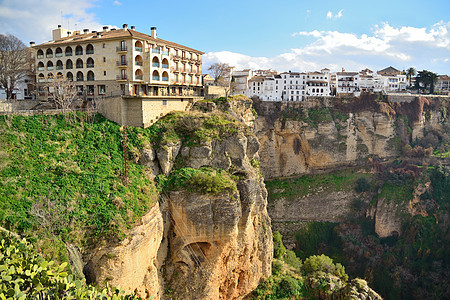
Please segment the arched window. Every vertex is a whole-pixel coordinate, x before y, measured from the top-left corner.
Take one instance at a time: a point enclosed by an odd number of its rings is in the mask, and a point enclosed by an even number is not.
[[[47,64],[47,70],[50,71],[54,69],[53,62],[52,61],[48,61]]]
[[[80,70],[78,73],[77,71],[76,80],[77,81],[84,81],[84,76],[82,72]]]
[[[58,60],[56,63],[56,70],[63,70],[63,64],[61,60]]]
[[[86,48],[86,54],[94,54],[94,48],[92,44],[88,44]]]
[[[73,74],[70,72],[68,72],[66,76],[67,79],[71,81],[73,81]]]
[[[155,56],[152,60],[152,66],[154,67],[158,67],[160,66],[159,61],[160,60],[156,57]]]
[[[44,63],[43,62],[39,62],[37,68],[38,71],[44,71],[45,69]]]
[[[153,70],[152,76],[152,80],[158,81],[160,80],[159,73],[159,72],[155,70],[154,72]]]
[[[82,59],[77,59],[76,64],[76,68],[83,68],[83,63]]]
[[[87,76],[87,81],[93,81],[95,80],[94,73],[93,71],[88,71]]]
[[[56,57],[62,57],[63,55],[62,50],[59,46],[57,49],[56,47],[55,56]]]
[[[40,73],[38,76],[38,82],[45,82],[45,78],[44,74]]]
[[[83,55],[83,48],[79,45],[78,45],[75,50],[75,55]]]
[[[66,69],[72,69],[73,68],[73,64],[72,60],[68,59],[66,62]]]
[[[136,41],[135,46],[135,51],[142,52],[142,48],[143,46],[141,42],[140,41]]]
[[[54,77],[55,76],[51,73],[48,73],[47,78],[47,79],[49,82],[53,81]]]
[[[92,58],[88,58],[87,60],[86,67],[89,68],[94,68],[94,60]]]
[[[37,58],[40,59],[44,58],[44,54],[43,50],[39,49],[37,52]]]
[[[143,80],[143,74],[142,70],[138,69],[135,71],[135,80]]]
[[[164,71],[162,74],[162,81],[169,81],[169,77],[168,72]]]
[[[143,61],[141,56],[139,55],[138,54],[135,58],[135,65],[141,66],[143,65]]]
[[[52,58],[53,56],[53,51],[51,49],[47,49],[46,52],[46,57],[48,58]]]
[[[71,56],[73,55],[72,50],[73,49],[69,46],[67,46],[65,50],[65,56]]]
[[[60,72],[57,73],[57,78],[63,78],[63,74]]]
[[[162,61],[162,68],[169,68],[169,63],[167,59],[165,57]]]

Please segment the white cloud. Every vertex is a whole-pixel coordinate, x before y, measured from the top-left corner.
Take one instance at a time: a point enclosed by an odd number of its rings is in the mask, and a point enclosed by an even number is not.
[[[415,66],[420,69],[429,69],[439,73],[449,73],[449,62],[448,55],[450,47],[450,22],[440,22],[428,28],[400,27],[393,27],[386,23],[374,28],[373,33],[360,35],[335,31],[305,31],[293,33],[292,36],[297,37],[306,36],[316,38],[313,42],[301,48],[293,48],[288,52],[280,54],[274,57],[254,57],[226,51],[207,53],[204,57],[205,66],[215,62],[226,62],[238,68],[267,69],[271,68],[280,71],[294,70],[299,71],[308,71],[317,70],[327,67],[335,72],[343,67],[348,70],[356,71],[368,67],[377,70],[391,65],[399,69]]]
[[[30,41],[34,41],[37,43],[45,42],[51,39],[51,31],[61,24],[63,28],[68,28],[72,30],[81,30],[85,28],[92,30],[101,30],[102,24],[98,23],[95,14],[89,12],[90,8],[94,7],[93,1],[87,0],[47,0],[38,2],[34,0],[23,0],[19,1],[11,0],[1,1],[0,8],[0,29],[2,33],[10,33],[16,35],[26,44]]]
[[[122,3],[116,0],[116,1],[113,2],[113,4],[117,6],[121,6],[122,4]]]
[[[327,12],[326,17],[328,19],[338,19],[342,17],[343,15],[343,9],[341,9],[341,10],[337,12],[339,13],[334,14],[330,11]]]

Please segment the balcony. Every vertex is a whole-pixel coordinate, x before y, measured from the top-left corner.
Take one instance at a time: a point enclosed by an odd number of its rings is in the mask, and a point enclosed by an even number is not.
[[[89,68],[94,68],[94,64],[87,64],[86,67]]]
[[[127,46],[119,46],[121,47],[116,47],[116,52],[126,52],[127,50]]]
[[[158,63],[153,62],[152,65],[154,67],[158,67],[159,69],[160,64]]]
[[[160,54],[160,49],[152,49],[152,53]]]
[[[135,47],[135,51],[142,52],[142,47]]]
[[[86,50],[86,54],[94,54],[94,50]]]
[[[63,66],[56,66],[56,70],[63,70]]]
[[[53,54],[48,54],[47,53],[46,58],[53,58]]]
[[[65,56],[72,56],[73,54],[73,52],[67,52],[66,51]]]
[[[87,77],[87,81],[95,81],[95,78],[93,77]]]
[[[83,65],[81,64],[82,65],[78,64],[76,66],[77,69],[83,68]]]
[[[68,65],[67,64],[66,69],[73,69],[73,65]]]
[[[128,65],[127,61],[116,61],[116,66],[127,66]]]
[[[143,80],[143,75],[135,75],[135,80]]]
[[[118,75],[116,76],[116,80],[127,80],[127,75],[125,74],[121,74],[123,75]]]
[[[169,55],[169,51],[162,51],[162,55],[167,55],[168,56]]]
[[[79,51],[75,52],[75,55],[83,55],[83,52],[82,51]]]
[[[152,80],[157,81],[161,80],[160,79],[160,77],[158,76],[152,76]]]
[[[46,70],[50,71],[54,70],[54,67],[52,66],[50,66],[46,68],[48,69]]]
[[[55,57],[63,57],[63,54],[61,53],[57,53],[56,52]]]
[[[143,62],[141,61],[135,61],[135,65],[140,66],[144,65],[143,64]]]
[[[37,70],[39,71],[43,71],[46,69],[43,67],[38,67]]]
[[[169,80],[169,78],[167,77],[162,77],[162,81],[164,81],[168,82]]]
[[[168,69],[169,67],[169,65],[167,64],[162,64],[162,68],[164,68]]]
[[[37,59],[43,59],[44,57],[44,55],[37,55]]]

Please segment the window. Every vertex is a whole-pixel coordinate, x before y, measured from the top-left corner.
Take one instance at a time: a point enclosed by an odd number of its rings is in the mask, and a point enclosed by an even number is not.
[[[162,100],[162,105],[167,105],[167,100]]]
[[[104,85],[98,85],[98,94],[101,95],[105,95],[106,93],[106,86]]]
[[[103,48],[106,48],[106,45],[107,44],[103,43]]]
[[[106,62],[106,57],[103,57],[103,62]]]
[[[104,71],[104,76],[106,76],[106,71]]]

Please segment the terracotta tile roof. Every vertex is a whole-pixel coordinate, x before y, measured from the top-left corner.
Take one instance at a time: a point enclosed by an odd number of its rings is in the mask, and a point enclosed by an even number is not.
[[[344,76],[354,76],[358,74],[357,72],[338,72],[335,74],[339,75]]]
[[[146,40],[151,42],[164,44],[173,47],[195,52],[200,54],[204,54],[204,52],[188,47],[172,42],[168,41],[158,38],[154,38],[149,35],[134,30],[128,29],[125,30],[121,29],[115,30],[110,30],[106,32],[100,31],[101,35],[100,37],[97,37],[97,32],[93,32],[85,34],[71,35],[71,36],[62,38],[57,40],[44,43],[34,46],[37,48],[49,46],[64,45],[70,45],[76,42],[81,42],[100,41],[114,39],[118,38],[135,37]]]

